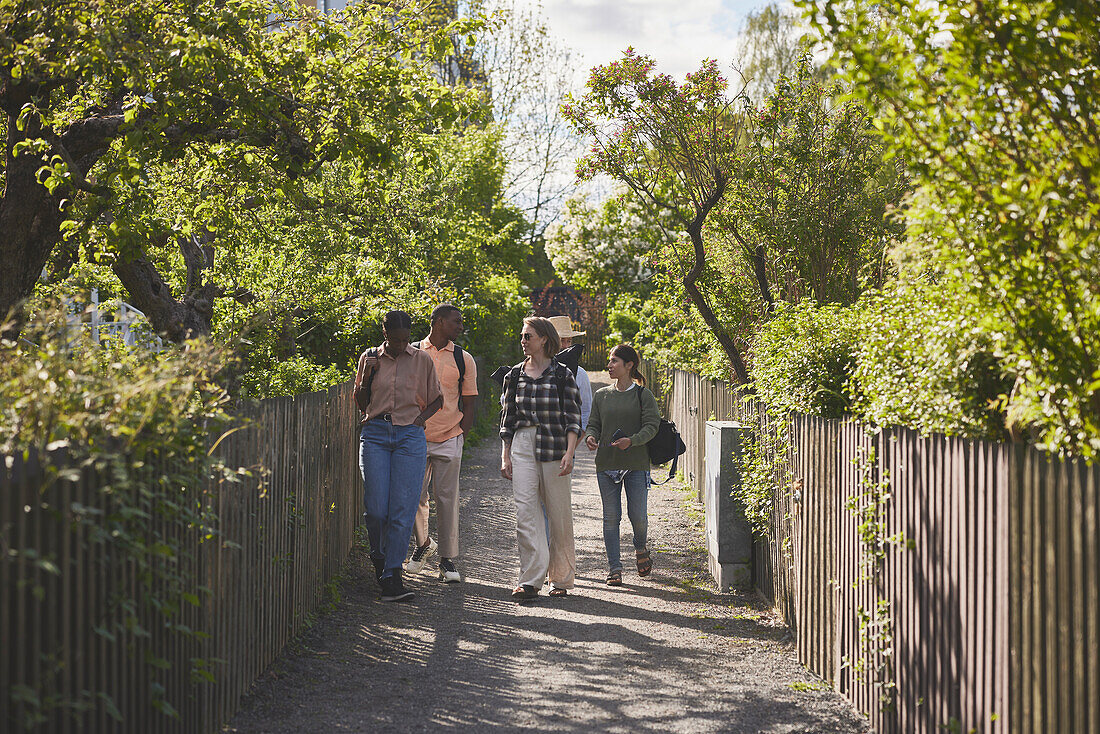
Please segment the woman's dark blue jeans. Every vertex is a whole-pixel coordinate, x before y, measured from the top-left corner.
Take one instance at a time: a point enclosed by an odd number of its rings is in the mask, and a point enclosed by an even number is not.
[[[611,571],[622,570],[620,542],[620,525],[622,517],[621,497],[624,488],[627,500],[627,512],[633,531],[633,543],[635,550],[646,549],[648,525],[647,501],[650,482],[650,472],[643,470],[630,470],[628,471],[597,471],[597,479],[602,501],[603,513],[603,537]]]
[[[376,419],[367,422],[361,429],[360,467],[363,480],[366,523],[372,546],[372,560],[382,560],[383,566],[382,577],[391,576],[405,558],[420,497],[426,464],[427,448],[424,429],[416,425],[396,426],[387,421]]]

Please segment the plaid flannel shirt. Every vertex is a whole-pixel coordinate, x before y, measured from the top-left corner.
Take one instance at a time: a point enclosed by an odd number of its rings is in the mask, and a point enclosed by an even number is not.
[[[523,369],[523,363],[513,367],[505,377],[500,437],[509,442],[519,428],[536,426],[536,459],[541,462],[560,461],[567,449],[568,433],[582,434],[581,424],[580,391],[571,372],[555,360],[537,379],[530,378]],[[561,397],[559,402],[558,380],[562,381]]]

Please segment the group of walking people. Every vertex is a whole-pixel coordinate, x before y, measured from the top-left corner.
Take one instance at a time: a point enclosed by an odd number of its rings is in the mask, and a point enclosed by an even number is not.
[[[597,452],[595,461],[603,508],[603,535],[609,564],[608,585],[622,585],[623,570],[620,545],[621,498],[625,489],[639,576],[648,575],[653,565],[647,545],[647,499],[650,482],[649,459],[645,445],[656,433],[660,417],[656,402],[638,369],[640,358],[633,348],[622,343],[611,351],[607,370],[614,383],[592,394],[590,415],[582,416],[582,392],[572,372],[554,358],[562,346],[560,333],[551,319],[531,317],[525,318],[520,341],[525,359],[510,369],[504,381],[500,435],[502,440],[501,475],[512,481],[516,507],[520,572],[512,598],[527,600],[536,598],[547,580],[549,597],[565,597],[574,586],[576,567],[572,512],[571,480],[576,450],[582,441],[588,450]]]
[[[369,539],[371,557],[384,601],[401,601],[414,595],[403,584],[402,571],[421,572],[430,553],[439,552],[438,576],[446,584],[462,580],[455,561],[459,554],[459,479],[464,441],[474,422],[477,397],[477,368],[474,359],[453,341],[465,331],[461,311],[448,303],[433,309],[428,337],[417,343],[411,343],[412,316],[403,311],[391,311],[383,318],[383,345],[366,349],[359,358],[353,395],[360,412],[360,467],[364,492],[365,522]],[[429,538],[429,488],[435,497],[439,543]],[[410,538],[415,533],[417,548],[408,564],[404,564]]]
[[[565,597],[574,586],[576,571],[571,485],[576,450],[582,445],[594,452],[603,512],[603,535],[609,567],[606,583],[614,587],[624,583],[619,536],[624,492],[632,530],[637,572],[646,577],[653,567],[648,547],[647,501],[650,482],[650,461],[645,445],[656,433],[660,418],[656,401],[639,371],[640,357],[635,349],[623,343],[611,350],[607,369],[613,383],[592,394],[588,375],[555,359],[561,349],[583,333],[574,331],[568,317],[526,317],[519,338],[524,360],[505,371],[501,401],[501,475],[512,482],[516,508],[519,574],[512,596],[519,601],[534,599],[548,582],[550,597]],[[453,342],[463,332],[462,313],[446,303],[433,310],[429,338],[411,344],[412,317],[401,311],[391,311],[383,321],[384,344],[365,350],[359,360],[354,395],[361,413],[360,456],[370,553],[384,601],[408,600],[413,594],[404,585],[401,575],[422,572],[433,554],[439,554],[438,578],[447,583],[457,582],[459,485],[463,441],[473,424],[477,394],[476,364],[470,355]],[[428,536],[429,495],[435,496],[439,543]],[[406,561],[411,535],[417,541]]]

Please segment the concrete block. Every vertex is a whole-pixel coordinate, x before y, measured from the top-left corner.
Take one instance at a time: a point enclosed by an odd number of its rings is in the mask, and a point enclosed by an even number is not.
[[[704,488],[705,520],[709,571],[722,591],[734,588],[752,588],[752,533],[741,503],[732,496],[733,489],[740,487],[740,463],[743,447],[750,439],[750,428],[731,421],[707,421],[705,433],[705,467],[706,471]]]

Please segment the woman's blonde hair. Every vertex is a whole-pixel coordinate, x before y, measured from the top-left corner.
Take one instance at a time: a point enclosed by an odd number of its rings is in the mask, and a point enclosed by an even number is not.
[[[524,324],[529,326],[539,335],[546,339],[544,346],[546,352],[546,356],[551,358],[555,356],[561,348],[561,342],[557,330],[550,320],[542,317],[532,316],[524,319]]]

